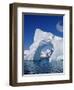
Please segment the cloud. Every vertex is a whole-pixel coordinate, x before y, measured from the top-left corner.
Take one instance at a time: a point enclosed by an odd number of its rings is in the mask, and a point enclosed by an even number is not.
[[[60,22],[59,21],[56,25],[56,29],[60,32],[63,32],[63,24],[62,26]]]

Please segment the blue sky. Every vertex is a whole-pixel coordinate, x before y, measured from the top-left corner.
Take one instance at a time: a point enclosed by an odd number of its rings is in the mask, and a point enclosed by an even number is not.
[[[57,16],[53,16],[49,15],[51,16],[45,15],[37,15],[28,14],[24,15],[24,48],[26,49],[30,48],[29,47],[33,42],[34,35],[36,28],[39,28],[43,30],[43,31],[50,32],[60,37],[63,37],[63,32],[64,31],[60,32],[60,29],[63,27],[63,16],[55,15]],[[61,28],[60,27],[61,25]]]

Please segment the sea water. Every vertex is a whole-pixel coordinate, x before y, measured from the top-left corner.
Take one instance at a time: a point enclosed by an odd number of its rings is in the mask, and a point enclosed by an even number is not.
[[[54,60],[53,59],[50,63],[48,59],[41,59],[39,60],[24,60],[24,74],[40,74],[53,73],[63,73],[63,60],[57,60],[59,61]]]

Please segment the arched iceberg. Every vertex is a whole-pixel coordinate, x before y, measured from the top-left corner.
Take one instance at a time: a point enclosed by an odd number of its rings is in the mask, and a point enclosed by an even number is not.
[[[51,56],[50,60],[57,60],[58,55],[59,56],[63,56],[63,38],[56,36],[49,32],[45,32],[40,29],[36,29],[34,37],[34,40],[32,44],[29,48],[29,50],[24,50],[24,60],[33,60],[40,59],[40,54],[43,48],[43,47],[48,46],[49,46],[49,49],[51,45],[53,49],[54,47],[54,51],[52,55]],[[45,52],[46,52],[46,51],[45,50]]]

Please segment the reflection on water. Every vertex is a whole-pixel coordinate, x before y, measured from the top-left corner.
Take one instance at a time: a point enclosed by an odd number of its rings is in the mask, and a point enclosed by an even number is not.
[[[63,73],[63,60],[56,61],[56,60],[49,62],[49,60],[47,59],[44,59],[40,60],[24,60],[24,74],[36,74],[49,73]]]

